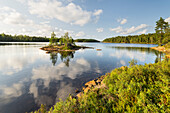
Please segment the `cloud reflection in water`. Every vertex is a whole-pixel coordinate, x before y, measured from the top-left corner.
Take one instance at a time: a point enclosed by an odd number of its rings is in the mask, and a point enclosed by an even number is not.
[[[74,92],[75,89],[72,84],[71,80],[75,79],[79,76],[77,75],[82,75],[83,72],[86,72],[91,69],[89,68],[91,67],[89,62],[82,58],[81,58],[74,61],[70,61],[70,65],[68,68],[63,62],[59,64],[56,66],[43,66],[38,68],[34,68],[32,71],[33,75],[31,79],[33,80],[33,82],[30,87],[29,89],[31,94],[33,94],[36,101],[36,103],[41,104],[43,103],[49,105],[50,101],[49,103],[50,99],[52,101],[54,97],[47,96],[46,93],[38,92],[41,90],[45,90],[43,91],[49,92],[51,87],[50,85],[53,83],[54,84],[56,84],[56,88],[57,90],[54,96],[56,97],[56,101],[58,101],[59,98],[65,99],[69,94]],[[68,81],[64,80],[66,79],[71,79]],[[52,104],[55,102],[51,102]],[[41,80],[41,84],[40,82]]]

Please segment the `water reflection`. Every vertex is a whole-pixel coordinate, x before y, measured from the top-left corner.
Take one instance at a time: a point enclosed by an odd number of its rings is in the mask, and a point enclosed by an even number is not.
[[[151,49],[147,47],[113,47],[115,46],[109,48],[114,48],[119,51],[120,50],[134,51],[145,52],[150,53],[154,53],[154,50]]]
[[[30,87],[30,93],[33,94],[37,104],[39,105],[43,103],[47,105],[51,105],[55,103],[59,98],[64,99],[70,94],[68,93],[74,93],[74,90],[76,87],[72,85],[72,83],[79,75],[83,75],[83,73],[89,70],[90,70],[90,63],[84,59],[82,58],[81,58],[74,61],[70,61],[69,66],[64,63],[66,62],[62,62],[55,66],[42,66],[38,68],[34,68],[32,71],[33,75],[31,78],[33,82]],[[67,56],[63,58],[69,58],[73,55],[69,54],[72,55],[69,57]],[[49,93],[50,91],[50,95]],[[52,90],[54,91],[51,91]]]
[[[132,59],[138,59],[136,60],[141,61],[143,62],[147,60],[151,60],[149,59],[147,59],[149,54],[153,55],[154,54],[156,55],[155,62],[156,64],[159,60],[160,62],[165,54],[161,52],[154,50],[151,49],[146,47],[120,47],[122,46],[118,47],[112,46],[108,48],[112,48],[117,50],[119,50],[114,53],[110,53],[110,56],[120,58],[118,59],[122,58],[126,53],[126,57],[128,56]],[[126,65],[126,63],[124,61],[120,60],[120,62],[122,65]],[[135,51],[135,55],[134,53]]]
[[[60,56],[60,58],[63,63],[65,63],[66,66],[69,67],[69,64],[70,60],[74,58],[74,53],[76,52],[67,51],[64,51],[60,52],[54,52],[50,53],[50,58],[52,62],[52,63],[54,67],[56,63],[58,58],[58,53]]]
[[[155,60],[155,64],[156,63],[162,60],[162,59],[165,54],[161,52],[157,51],[155,51],[155,55],[157,56]]]

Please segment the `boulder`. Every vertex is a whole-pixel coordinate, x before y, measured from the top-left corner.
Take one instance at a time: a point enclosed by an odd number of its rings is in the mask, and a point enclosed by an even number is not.
[[[100,79],[99,78],[96,82],[99,84],[100,84],[102,80]]]
[[[84,93],[86,93],[91,89],[88,87],[84,89]]]
[[[81,90],[77,89],[76,88],[75,93],[79,93],[80,91]]]
[[[82,92],[81,92],[77,94],[76,97],[79,98],[82,96]]]
[[[93,80],[88,82],[84,85],[87,87],[91,87],[97,85],[95,81]]]
[[[103,49],[96,49],[97,51],[101,51]]]
[[[126,70],[127,68],[127,66],[126,66],[119,67],[123,70]]]

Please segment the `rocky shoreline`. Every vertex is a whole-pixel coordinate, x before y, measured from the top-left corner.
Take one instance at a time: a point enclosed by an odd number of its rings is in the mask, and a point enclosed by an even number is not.
[[[110,73],[106,73],[106,74],[102,76],[90,81],[86,83],[85,82],[85,86],[84,88],[83,86],[81,91],[76,91],[78,92],[75,98],[79,99],[80,98],[85,94],[92,90],[92,91],[96,90],[100,90],[98,89],[103,88],[107,89],[109,88],[105,85],[104,80],[104,78],[110,75]],[[120,69],[125,70],[129,67],[126,66],[122,66],[121,68],[120,66]]]

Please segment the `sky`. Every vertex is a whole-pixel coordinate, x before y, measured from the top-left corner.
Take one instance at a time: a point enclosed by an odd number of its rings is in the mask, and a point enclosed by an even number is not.
[[[52,31],[54,31],[57,37],[63,36],[65,32],[69,32],[69,35],[73,37],[73,39],[82,38],[91,38],[96,39],[102,41],[103,39],[118,36],[136,35],[150,33],[154,33],[155,31],[156,21],[161,17],[165,19],[165,21],[170,23],[170,0],[0,0],[0,33],[15,35],[20,35],[39,36],[43,36],[50,37]]]

